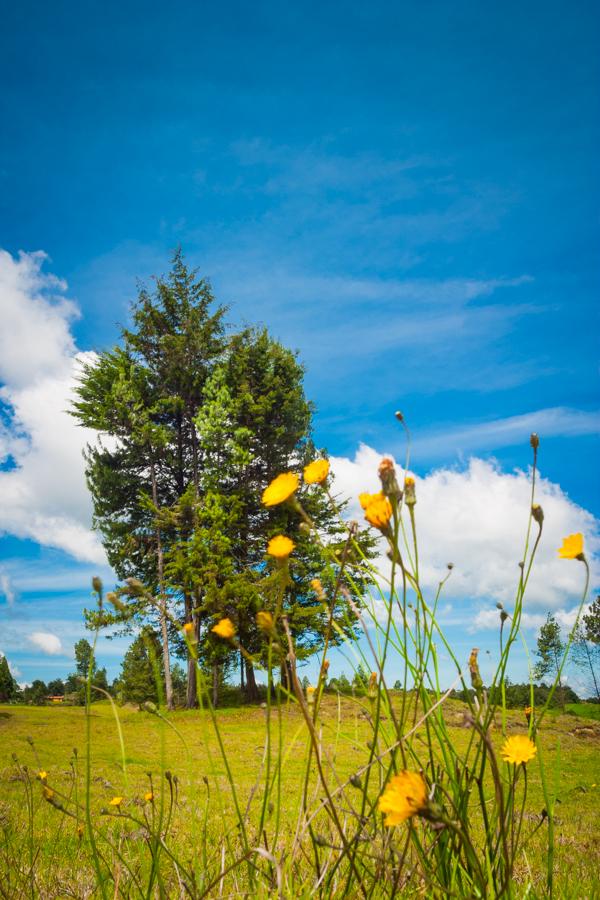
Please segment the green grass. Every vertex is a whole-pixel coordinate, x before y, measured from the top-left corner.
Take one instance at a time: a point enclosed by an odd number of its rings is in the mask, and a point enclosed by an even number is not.
[[[140,840],[135,828],[125,819],[105,817],[101,811],[116,794],[124,797],[125,811],[139,816],[144,808],[143,795],[148,789],[148,772],[153,773],[157,803],[160,795],[161,764],[177,777],[178,801],[167,836],[185,860],[204,854],[207,868],[217,865],[225,834],[236,834],[232,794],[209,716],[202,712],[176,711],[167,717],[179,734],[150,714],[127,708],[119,710],[125,745],[125,772],[115,721],[109,704],[99,703],[92,708],[92,817],[110,827],[116,842],[134,856]],[[600,896],[596,872],[600,871],[600,729],[594,725],[578,734],[582,719],[557,713],[546,719],[540,734],[547,774],[554,780],[555,763],[559,764],[556,777],[556,897],[575,898]],[[68,763],[77,747],[79,769],[83,772],[85,751],[85,715],[82,708],[41,707],[0,707],[0,824],[13,841],[22,842],[23,855],[28,844],[24,781],[17,779],[13,755],[34,774],[42,767],[48,774],[48,783],[60,794],[70,792],[73,781]],[[41,783],[34,781],[32,794],[37,896],[62,898],[61,886],[68,878],[72,896],[84,898],[94,882],[89,845],[77,837],[77,823],[43,800]],[[263,796],[262,782],[257,782],[264,751],[265,711],[258,707],[217,710],[220,728],[241,805],[250,805],[249,823],[255,821]],[[360,703],[327,697],[319,717],[323,744],[340,778],[348,778],[366,758],[368,730]],[[278,839],[282,845],[292,837],[298,816],[307,741],[306,727],[297,708],[291,704],[282,710],[282,736],[285,756],[282,777],[283,815]],[[545,866],[543,826],[520,859],[517,875],[542,883]],[[544,806],[538,765],[534,762],[528,765],[529,792],[524,826],[534,829]],[[466,746],[471,731],[463,725],[464,704],[448,700],[443,709],[455,747]],[[526,733],[521,710],[508,713],[509,733]],[[10,873],[1,870],[3,857],[0,849],[0,896],[10,897]],[[316,807],[321,797],[316,781],[311,788],[311,803]],[[314,824],[325,833],[328,824],[323,813]],[[502,738],[498,727],[492,733],[492,743],[499,748]],[[275,830],[274,823],[267,818],[269,834]],[[202,824],[206,816],[207,828],[203,839]],[[250,834],[250,842],[259,841],[259,835]]]

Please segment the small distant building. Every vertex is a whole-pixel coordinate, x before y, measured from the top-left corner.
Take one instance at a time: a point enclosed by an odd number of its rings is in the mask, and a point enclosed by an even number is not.
[[[64,699],[64,695],[51,695],[46,697],[47,701],[51,702],[52,703],[63,703]]]

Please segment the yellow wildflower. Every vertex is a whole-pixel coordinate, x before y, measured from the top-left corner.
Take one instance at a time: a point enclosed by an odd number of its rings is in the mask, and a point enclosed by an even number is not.
[[[267,611],[259,611],[256,615],[256,619],[258,627],[265,632],[269,632],[273,629],[274,623],[273,617],[271,613]]]
[[[516,765],[529,762],[535,756],[537,749],[529,737],[522,735],[515,735],[506,739],[501,751],[501,755],[505,761]]]
[[[186,622],[183,626],[183,630],[186,636],[190,638],[194,636],[194,626],[193,622]]]
[[[148,802],[153,802],[154,798],[154,795],[152,791],[149,791],[144,794],[144,800]]]
[[[359,499],[365,512],[365,518],[369,524],[381,531],[386,530],[392,517],[392,505],[388,499],[384,494],[361,494]],[[363,503],[364,496],[371,498]]]
[[[326,479],[329,473],[330,467],[329,461],[325,459],[318,459],[307,465],[304,469],[304,481],[306,484],[323,483]]]
[[[262,497],[262,504],[268,507],[277,505],[286,501],[294,494],[299,485],[299,478],[295,473],[287,472],[279,475],[270,483],[264,491]]]
[[[384,823],[386,827],[392,827],[401,823],[417,814],[427,806],[427,789],[421,774],[405,770],[391,778],[385,790],[379,799],[378,810],[386,815]]]
[[[284,535],[278,535],[270,539],[267,550],[267,553],[277,559],[287,559],[294,549],[295,545],[293,541]]]
[[[54,797],[54,792],[50,787],[46,786],[44,786],[43,791],[43,795],[45,799],[49,801],[50,800]]]
[[[109,806],[113,806],[117,808],[120,808],[124,798],[120,796],[114,796],[109,802]]]
[[[319,600],[324,600],[325,596],[324,589],[322,583],[319,578],[315,578],[310,581],[310,586],[317,596]]]
[[[385,496],[380,492],[373,494],[366,492],[362,492],[358,497],[360,504],[363,510],[366,510],[369,505],[373,502]]]
[[[48,775],[46,771],[43,770],[38,772],[37,777],[41,782],[45,782],[47,779]]]
[[[211,630],[218,636],[225,639],[230,639],[234,637],[236,630],[235,626],[229,618],[222,618]]]
[[[584,547],[583,535],[580,533],[576,533],[564,538],[562,547],[557,551],[560,558],[567,559],[583,559]]]

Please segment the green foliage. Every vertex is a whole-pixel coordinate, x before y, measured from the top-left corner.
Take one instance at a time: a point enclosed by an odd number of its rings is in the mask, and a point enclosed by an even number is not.
[[[346,533],[320,488],[301,492],[302,503],[322,538],[321,543],[313,541],[287,506],[266,510],[260,500],[265,485],[284,470],[299,470],[317,455],[311,437],[312,406],[303,394],[303,368],[293,353],[271,338],[265,329],[246,329],[225,339],[222,307],[216,306],[209,284],[188,270],[179,251],[167,278],[158,279],[153,294],[142,288],[133,310],[133,327],[123,330],[121,344],[85,367],[72,411],[80,423],[114,439],[88,447],[86,473],[94,504],[94,524],[101,532],[107,555],[120,580],[138,579],[146,591],[122,591],[120,609],[87,611],[88,625],[132,628],[135,624],[160,622],[168,706],[173,702],[168,647],[187,659],[188,705],[195,703],[195,669],[179,627],[192,621],[202,665],[224,667],[233,649],[210,632],[216,617],[229,616],[236,624],[241,645],[246,649],[245,676],[249,696],[257,698],[252,664],[264,660],[265,642],[255,623],[256,611],[272,607],[280,586],[264,553],[270,536],[287,533],[296,544],[284,609],[301,658],[321,647],[329,614],[310,586],[311,580],[321,576],[327,589],[340,580],[335,594],[333,644],[354,633],[347,598],[360,602],[364,578],[358,566],[360,553],[372,554],[373,540],[363,532],[345,563],[344,576],[338,579]]]
[[[566,646],[561,637],[560,627],[554,616],[548,612],[546,623],[540,628],[540,632],[537,641],[537,648],[536,655],[538,660],[535,666],[535,673],[536,677],[541,678],[552,672],[558,674],[561,658]]]
[[[158,685],[162,684],[164,673],[162,669],[162,649],[157,635],[151,628],[145,627],[129,647],[122,662],[121,673],[119,681],[119,690],[121,698],[125,701],[140,704],[149,701],[157,704],[160,698]]]
[[[599,594],[591,604],[587,612],[583,614],[582,619],[584,634],[586,640],[600,646],[600,596]]]
[[[18,686],[9,668],[7,658],[3,654],[0,658],[0,702],[9,702],[15,698],[18,692]]]

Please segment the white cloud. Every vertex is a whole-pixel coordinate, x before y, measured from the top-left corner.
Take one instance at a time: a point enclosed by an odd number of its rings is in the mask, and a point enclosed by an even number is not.
[[[537,432],[545,438],[558,436],[569,437],[584,435],[600,435],[600,411],[586,411],[562,407],[554,407],[537,410],[529,413],[466,426],[450,427],[417,437],[414,442],[414,450],[420,459],[430,459],[442,455],[447,458],[450,452],[471,452],[483,449],[509,446],[526,441],[531,432]]]
[[[28,636],[31,643],[32,643],[48,655],[60,655],[64,653],[61,641],[59,637],[49,632],[44,632],[36,631]]]
[[[14,605],[16,597],[15,592],[10,577],[7,572],[0,568],[0,595],[4,595],[7,603],[10,606]]]
[[[44,253],[20,254],[17,259],[0,250],[0,302],[2,322],[0,333],[0,399],[10,412],[10,427],[0,434],[0,453],[12,456],[13,467],[0,473],[0,531],[62,549],[78,559],[100,564],[105,563],[105,555],[97,536],[91,532],[91,503],[85,482],[82,449],[93,436],[92,432],[78,427],[67,412],[81,361],[90,355],[77,352],[70,330],[71,321],[78,315],[77,306],[56,293],[66,290],[66,284],[42,272]]]
[[[452,561],[454,568],[444,590],[444,597],[484,601],[491,604],[501,600],[509,609],[518,581],[518,563],[522,559],[530,498],[530,478],[524,471],[504,472],[494,463],[474,458],[462,469],[441,468],[416,481],[417,497],[416,515],[419,543],[421,584],[431,593],[447,573],[447,564]],[[598,567],[594,558],[600,548],[600,522],[589,512],[572,502],[559,486],[539,477],[535,500],[544,508],[545,517],[543,534],[525,599],[525,611],[570,610],[580,597],[584,582],[584,570],[581,563],[559,559],[556,552],[566,534],[581,531],[585,536],[587,556],[592,565],[592,585],[598,581]],[[348,514],[360,521],[364,518],[356,497],[360,492],[379,490],[377,468],[382,454],[362,444],[354,458],[332,458],[336,492],[352,499]],[[385,571],[387,562],[384,556],[380,562]],[[484,617],[480,625],[489,624]]]

